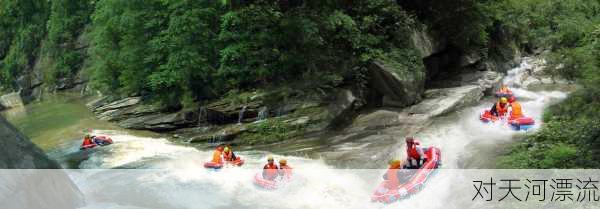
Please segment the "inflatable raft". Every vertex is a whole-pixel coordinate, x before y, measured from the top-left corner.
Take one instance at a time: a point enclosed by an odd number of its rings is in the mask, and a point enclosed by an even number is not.
[[[508,123],[514,131],[515,130],[527,130],[534,126],[535,125],[535,121],[533,118],[524,116],[516,119],[510,118],[508,119]],[[496,116],[492,115],[490,111],[489,110],[485,110],[481,115],[480,113],[480,120],[485,123],[491,122],[495,122],[503,118]]]
[[[204,163],[204,167],[206,168],[213,169],[220,169],[224,167],[224,165],[241,166],[243,165],[245,161],[238,156],[237,155],[236,160],[232,161],[225,161],[225,163],[221,163],[209,162]]]
[[[521,118],[514,119],[510,118],[508,122],[514,130],[527,130],[534,126],[535,125],[535,121],[533,118],[529,117],[519,117]]]
[[[492,115],[490,111],[489,110],[485,110],[481,115],[480,113],[480,120],[485,123],[499,121],[497,120],[501,119],[500,117]]]
[[[94,136],[93,135],[92,140],[93,143],[85,145],[81,145],[80,148],[80,150],[84,150],[94,148],[98,146],[106,146],[112,144],[113,144],[113,140],[110,137],[106,136]]]
[[[383,181],[377,188],[371,198],[373,201],[387,203],[391,203],[403,198],[405,198],[420,191],[424,184],[435,170],[441,166],[441,152],[438,148],[434,147],[426,148],[424,153],[427,157],[428,160],[418,170],[414,171],[412,176],[409,176],[408,180],[396,188],[394,189],[388,189],[386,186],[387,180]]]
[[[279,188],[284,184],[290,181],[291,179],[291,174],[286,175],[282,177],[278,177],[277,179],[273,180],[264,179],[262,175],[262,172],[260,172],[255,175],[254,180],[254,184],[259,187],[270,190],[275,190]]]

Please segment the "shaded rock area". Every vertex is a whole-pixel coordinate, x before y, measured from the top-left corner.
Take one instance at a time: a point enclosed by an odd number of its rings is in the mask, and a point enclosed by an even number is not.
[[[39,148],[32,143],[14,127],[10,124],[0,115],[0,153],[0,168],[6,170],[0,170],[0,204],[0,208],[46,208],[59,209],[78,208],[84,205],[83,197],[79,190],[70,179],[67,174],[60,170],[42,170],[45,169],[56,169],[60,168],[59,164],[53,160],[49,159],[47,155]],[[43,169],[41,170],[31,170],[33,169]]]

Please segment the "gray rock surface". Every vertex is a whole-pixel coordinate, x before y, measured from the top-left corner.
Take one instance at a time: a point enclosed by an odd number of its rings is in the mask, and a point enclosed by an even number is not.
[[[23,101],[19,92],[15,92],[11,93],[0,96],[0,106],[1,106],[7,109],[15,107],[23,106]]]
[[[83,197],[79,190],[64,171],[60,170],[50,170],[60,168],[59,164],[52,160],[40,149],[32,143],[14,127],[0,115],[0,159],[0,208],[30,208],[34,209],[41,208],[59,209],[78,208],[84,204]]]

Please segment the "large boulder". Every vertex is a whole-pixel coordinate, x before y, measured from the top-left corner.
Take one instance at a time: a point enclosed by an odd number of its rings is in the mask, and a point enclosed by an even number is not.
[[[446,47],[446,43],[444,39],[434,38],[432,34],[428,30],[427,28],[422,28],[420,29],[416,29],[412,31],[411,37],[411,41],[414,47],[420,52],[421,58],[428,57],[441,51]]]
[[[23,101],[19,92],[15,92],[0,96],[0,106],[1,106],[8,109],[9,108],[18,107],[23,106]]]
[[[69,178],[68,175],[61,170],[43,170],[46,169],[56,169],[60,168],[59,164],[52,160],[39,148],[32,143],[14,127],[10,124],[0,115],[0,153],[0,170],[0,183],[0,208],[50,208],[54,209],[71,208],[79,208],[84,204],[83,197],[79,190]]]
[[[382,104],[385,106],[406,107],[419,101],[424,90],[425,79],[425,75],[423,71],[418,69],[408,69],[404,66],[400,65],[393,60],[387,59],[380,59],[372,62],[369,68],[369,84],[381,95],[383,95]]]

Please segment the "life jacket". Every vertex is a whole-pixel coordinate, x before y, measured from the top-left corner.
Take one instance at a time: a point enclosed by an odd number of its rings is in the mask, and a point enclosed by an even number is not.
[[[94,144],[94,143],[91,139],[86,137],[86,139],[85,137],[81,146],[83,146],[81,147],[92,145],[90,144]]]
[[[222,157],[221,159],[222,152],[219,150],[215,150],[214,154],[213,152],[213,157],[212,162],[215,163],[220,163],[218,164],[222,163]]]
[[[496,105],[496,111],[498,115],[498,116],[502,116],[506,114],[508,109],[508,104],[505,104],[503,107],[500,102],[497,102]]]
[[[263,176],[263,178],[270,180],[272,180],[276,178],[278,174],[278,166],[275,164],[274,163],[272,164],[267,163],[264,167]]]
[[[386,188],[391,189],[396,189],[399,185],[400,187],[400,182],[398,178],[398,174],[399,168],[395,168],[391,167],[387,170],[386,174],[387,178],[387,182],[385,185]]]
[[[229,152],[224,152],[223,155],[225,160],[228,161],[233,161],[236,159],[233,159],[233,151],[230,150]]]
[[[520,103],[516,102],[511,103],[511,109],[512,109],[510,117],[512,118],[510,119],[515,119],[519,118],[523,116],[521,107]]]
[[[417,159],[417,160],[421,158],[421,156],[417,150],[417,145],[421,144],[420,143],[416,141],[412,142],[414,143],[408,144],[407,145],[407,151],[408,157],[413,159]]]

